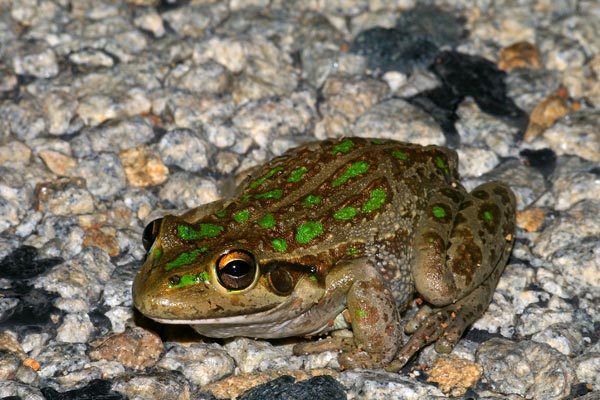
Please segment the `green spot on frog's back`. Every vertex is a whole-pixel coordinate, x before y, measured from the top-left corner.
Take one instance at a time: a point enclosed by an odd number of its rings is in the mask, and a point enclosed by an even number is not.
[[[485,220],[486,219],[487,221],[491,221],[493,220],[493,216],[491,212],[487,211],[486,210],[483,214]]]
[[[321,197],[317,195],[314,195],[310,194],[302,201],[301,205],[305,207],[311,207],[315,205],[318,205],[321,201]]]
[[[222,211],[217,212],[214,214],[216,217],[221,218],[225,216],[226,214],[226,210],[222,210]]]
[[[367,314],[364,310],[356,309],[355,313],[357,317],[359,317],[363,318],[367,316]]]
[[[352,247],[351,247],[347,249],[347,254],[350,256],[355,256],[360,254],[360,250],[356,248]]]
[[[248,209],[247,209],[236,212],[233,216],[233,218],[236,222],[241,223],[246,221],[249,219],[250,213]]]
[[[408,159],[408,155],[404,152],[400,151],[392,151],[392,153],[391,153],[394,158],[401,160],[406,160]]]
[[[364,212],[370,212],[374,211],[378,209],[385,203],[386,197],[386,191],[378,188],[373,190],[370,194],[369,200],[363,205],[362,210]]]
[[[289,177],[287,178],[287,182],[294,183],[299,182],[302,178],[305,173],[309,170],[305,167],[301,167],[291,172]]]
[[[435,161],[438,168],[442,169],[445,174],[449,174],[449,170],[447,165],[445,161],[442,157],[438,156],[437,156]]]
[[[186,225],[181,225],[177,226],[177,232],[179,237],[184,240],[195,240],[205,238],[212,238],[217,236],[225,229],[221,226],[212,224],[200,224],[199,230],[195,230],[191,227]]]
[[[277,189],[273,190],[255,195],[255,198],[258,200],[279,199],[281,198],[283,194],[283,190],[281,189]]]
[[[264,228],[271,228],[275,226],[275,220],[271,213],[267,213],[257,221],[258,225]]]
[[[433,206],[432,209],[433,216],[437,218],[444,218],[446,215],[446,211],[443,207],[439,206]]]
[[[333,147],[332,151],[331,149],[331,154],[336,155],[334,154],[341,153],[346,153],[351,150],[354,146],[354,143],[349,139],[347,139]]]
[[[281,252],[285,252],[287,249],[287,242],[283,239],[277,238],[272,240],[271,244],[275,250]]]
[[[162,257],[163,253],[162,249],[158,248],[155,248],[153,251],[153,257],[158,261]]]
[[[331,187],[336,187],[341,185],[345,183],[349,179],[360,175],[366,172],[369,167],[369,163],[361,160],[356,162],[352,164],[337,178],[331,183]]]
[[[336,211],[333,216],[335,219],[342,220],[348,220],[353,218],[357,213],[358,212],[356,208],[352,207],[345,207]]]
[[[277,173],[284,170],[284,168],[282,167],[277,167],[272,169],[264,175],[256,180],[250,183],[249,186],[251,188],[255,188],[259,186],[265,182],[265,181],[273,176]]]
[[[317,221],[308,221],[299,225],[296,231],[295,238],[298,243],[305,244],[309,242],[318,236],[323,233],[323,227],[321,222]]]

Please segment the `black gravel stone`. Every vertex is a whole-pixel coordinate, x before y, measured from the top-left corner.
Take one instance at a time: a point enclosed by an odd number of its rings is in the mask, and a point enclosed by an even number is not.
[[[122,400],[127,399],[127,397],[111,390],[112,383],[110,381],[97,379],[89,382],[86,386],[79,389],[76,389],[65,392],[59,392],[49,387],[42,388],[41,391],[44,396],[47,400]]]
[[[431,115],[441,128],[446,140],[446,146],[453,148],[457,148],[460,144],[460,137],[454,124],[458,119],[456,111],[463,98],[456,96],[447,86],[443,85],[438,87],[418,94],[407,99],[411,103]]]
[[[556,167],[557,158],[556,154],[553,150],[548,148],[536,150],[526,149],[522,150],[520,154],[525,160],[528,165],[537,170],[547,179],[554,171]]]
[[[0,297],[7,298],[17,298],[19,301],[14,308],[7,310],[3,310],[0,314],[0,326],[23,326],[28,327],[41,326],[45,326],[53,323],[51,317],[53,315],[59,315],[63,313],[53,305],[53,300],[59,296],[50,293],[44,290],[22,285],[14,289],[6,289],[0,290]]]
[[[350,52],[364,56],[366,58],[368,67],[372,70],[374,75],[379,75],[388,71],[399,71],[405,73],[409,73],[418,68],[423,68],[431,63],[438,51],[438,47],[430,40],[424,37],[415,36],[398,29],[376,27],[359,33],[350,45]]]
[[[494,63],[482,57],[465,54],[454,51],[443,51],[438,54],[429,68],[457,98],[462,99],[468,96],[472,97],[482,111],[499,118],[511,125],[519,128],[519,141],[528,125],[528,114],[519,108],[507,94],[507,88],[504,81],[505,73],[497,68]]]
[[[35,247],[24,245],[15,250],[0,261],[0,277],[11,279],[27,279],[32,278],[48,270],[64,261],[61,257],[55,257],[38,259],[38,251]]]
[[[326,375],[317,376],[307,380],[299,382],[295,382],[295,378],[285,375],[266,383],[255,387],[242,394],[239,398],[241,400],[261,400],[265,399],[276,400],[311,400],[316,399],[343,400],[348,399],[342,385],[330,376]]]

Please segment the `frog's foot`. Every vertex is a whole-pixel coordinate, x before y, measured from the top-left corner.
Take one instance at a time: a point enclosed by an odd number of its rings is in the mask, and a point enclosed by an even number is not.
[[[422,348],[434,342],[435,342],[435,350],[439,353],[450,353],[471,321],[462,317],[464,314],[460,311],[461,304],[454,304],[442,308],[432,309],[428,306],[424,306],[407,324],[405,328],[405,333],[412,335],[404,346],[400,349],[395,358],[385,369],[390,372],[397,372],[407,363],[410,358]]]
[[[321,353],[327,351],[336,351],[334,352],[342,351],[349,352],[356,349],[353,338],[349,337],[333,336],[335,337],[329,337],[315,341],[300,343],[296,344],[293,348],[293,355],[304,355]]]
[[[358,348],[355,343],[353,337],[334,336],[316,341],[296,344],[293,348],[293,355],[300,355],[315,354],[327,351],[343,352],[338,357],[338,361],[342,369],[371,368],[378,368],[387,365],[389,358],[386,354],[370,352],[365,351]]]

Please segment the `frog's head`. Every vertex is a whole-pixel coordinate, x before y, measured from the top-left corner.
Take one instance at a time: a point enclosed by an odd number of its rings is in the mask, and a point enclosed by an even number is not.
[[[306,311],[320,299],[324,292],[322,280],[317,278],[316,266],[302,264],[281,254],[276,257],[257,239],[252,239],[252,233],[228,235],[221,226],[204,223],[190,225],[177,217],[167,216],[149,224],[144,231],[144,245],[148,253],[143,266],[135,278],[133,285],[133,298],[135,306],[142,314],[159,322],[173,324],[190,324],[206,336],[221,337],[241,335],[254,335],[258,337],[274,337],[265,331]],[[245,236],[244,240],[227,238]]]

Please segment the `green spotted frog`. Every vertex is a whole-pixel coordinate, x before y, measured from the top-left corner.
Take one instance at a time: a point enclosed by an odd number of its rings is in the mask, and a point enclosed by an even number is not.
[[[386,367],[396,371],[421,348],[434,341],[438,352],[450,352],[465,330],[486,310],[514,243],[515,197],[507,186],[498,182],[485,183],[468,193],[459,183],[456,152],[444,148],[365,138],[345,138],[311,143],[291,150],[251,172],[232,197],[195,208],[179,216],[168,215],[149,224],[143,233],[147,257],[133,284],[133,297],[136,308],[148,318],[167,324],[189,324],[202,335],[219,338],[241,336],[264,338],[319,335],[335,329],[351,328],[353,336],[333,336],[320,341],[306,341],[296,346],[297,354],[340,349],[338,360],[343,368]],[[402,325],[401,314],[417,295],[427,304],[411,319]],[[403,331],[411,337],[403,344]]]

